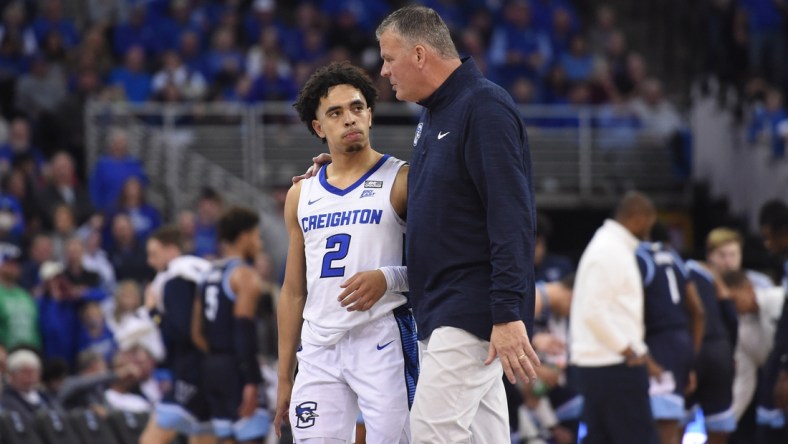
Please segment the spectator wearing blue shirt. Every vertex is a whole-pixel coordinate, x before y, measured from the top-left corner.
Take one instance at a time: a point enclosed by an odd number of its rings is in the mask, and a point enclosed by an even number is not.
[[[134,103],[141,103],[147,101],[152,93],[152,79],[145,69],[145,54],[142,46],[132,46],[128,50],[125,56],[125,65],[115,68],[110,75],[109,84],[120,88],[128,101]]]
[[[49,34],[54,31],[58,32],[62,38],[66,48],[72,48],[78,45],[79,41],[79,34],[74,23],[70,20],[63,17],[62,10],[62,0],[46,0],[43,11],[36,19],[33,23],[33,28],[37,41],[40,43],[44,42]]]
[[[169,50],[178,48],[181,35],[188,30],[194,31],[198,33],[201,32],[200,22],[193,18],[193,12],[189,0],[173,0],[169,6],[169,14],[164,15],[157,21],[158,35],[161,41],[160,48]]]
[[[128,135],[124,129],[116,128],[111,131],[108,139],[109,145],[108,154],[101,157],[96,164],[89,182],[90,195],[96,208],[103,211],[108,211],[117,200],[124,183],[131,177],[138,177],[143,183],[147,183],[147,178],[140,161],[128,154]]]
[[[183,64],[192,72],[199,72],[205,78],[208,72],[205,59],[201,49],[200,35],[191,29],[182,33],[179,40],[178,53]]]
[[[603,150],[628,150],[637,145],[637,139],[641,127],[641,123],[629,103],[614,95],[609,102],[600,106],[594,118],[594,125],[598,130],[598,146]],[[606,159],[611,162],[610,169],[614,171],[618,170],[615,160],[618,155],[606,153]]]
[[[4,40],[8,36],[13,36],[20,40],[23,53],[28,56],[34,55],[38,48],[38,44],[35,33],[31,27],[27,23],[23,3],[19,2],[7,3],[3,11],[2,22],[0,25],[0,40]]]
[[[328,47],[333,48],[342,48],[348,51],[356,57],[360,57],[363,52],[368,48],[373,46],[373,42],[369,33],[365,32],[359,24],[359,18],[353,10],[349,9],[345,9],[339,13],[337,17],[333,19],[324,40],[328,41]]]
[[[111,362],[113,357],[118,350],[118,346],[111,331],[108,327],[99,303],[94,301],[87,301],[82,304],[79,315],[80,319],[80,326],[77,343],[77,354],[89,350],[102,356],[107,362]]]
[[[467,27],[471,14],[477,10],[487,6],[483,2],[475,1],[465,2],[461,2],[441,0],[427,0],[420,2],[425,6],[432,8],[442,17],[449,28],[453,33],[461,31]]]
[[[132,224],[135,236],[141,241],[144,242],[152,232],[156,230],[162,223],[159,211],[154,207],[145,202],[143,184],[139,178],[132,176],[127,179],[123,186],[113,215],[108,218],[112,220],[115,214],[124,214],[128,216]]]
[[[195,222],[194,243],[194,255],[202,257],[212,257],[218,255],[217,226],[218,220],[221,214],[223,203],[220,195],[214,190],[206,187],[201,193],[197,203],[197,217]]]
[[[25,222],[21,206],[17,200],[13,197],[4,193],[0,193],[0,241],[14,244],[20,247],[25,229]]]
[[[63,265],[58,262],[48,261],[41,264],[39,276],[41,283],[41,292],[36,295],[39,313],[39,322],[42,338],[42,354],[45,359],[61,358],[65,360],[71,368],[75,368],[77,352],[77,343],[80,330],[79,311],[78,307],[79,295],[74,292],[73,288],[63,276]]]
[[[746,12],[750,22],[748,31],[749,51],[749,68],[752,72],[762,75],[770,81],[774,83],[783,81],[786,45],[785,29],[784,29],[786,13],[788,9],[784,2],[773,0],[741,0],[740,4]],[[783,5],[780,10],[779,4]]]
[[[209,82],[213,82],[219,90],[235,84],[245,70],[243,53],[237,48],[236,43],[235,36],[232,30],[227,28],[219,28],[214,33],[212,39],[212,47],[205,56],[205,61],[206,77]]]
[[[532,13],[534,26],[541,31],[549,33],[552,29],[556,11],[560,10],[564,10],[574,27],[577,22],[577,16],[572,8],[570,3],[565,0],[530,0],[529,2]]]
[[[279,68],[279,58],[275,56],[269,57],[265,60],[262,73],[254,80],[251,93],[252,101],[294,101],[298,92],[298,88],[294,81],[292,76],[286,76],[281,74]]]
[[[752,144],[764,139],[771,141],[771,150],[774,158],[782,158],[785,154],[785,143],[779,133],[778,128],[781,122],[788,118],[788,115],[783,108],[783,101],[782,94],[777,90],[773,89],[767,92],[764,104],[760,104],[755,108],[753,117],[747,131],[747,135],[748,141]]]
[[[247,45],[253,45],[263,32],[274,29],[280,36],[287,38],[288,30],[286,25],[277,19],[276,8],[276,2],[273,0],[255,0],[252,4],[251,9],[244,19],[243,24],[244,33],[247,39]]]
[[[490,64],[497,70],[502,82],[507,84],[524,73],[532,78],[541,77],[547,68],[552,56],[552,50],[548,36],[533,25],[530,7],[524,0],[514,0],[506,4],[503,15],[505,21],[494,31],[489,50]]]
[[[41,269],[43,264],[54,259],[54,249],[52,239],[48,234],[36,234],[31,240],[26,260],[22,263],[21,274],[19,281],[20,286],[32,294],[36,293],[35,288],[41,284]]]
[[[567,9],[563,8],[556,8],[553,13],[552,24],[550,31],[550,40],[552,48],[552,52],[553,60],[559,60],[565,54],[570,51],[572,38],[578,31],[572,20],[571,16]]]
[[[305,62],[315,66],[322,64],[328,56],[328,48],[324,33],[320,28],[315,27],[304,31],[298,35],[298,45],[296,53],[291,55],[291,60],[296,63],[301,62]]]
[[[13,34],[3,34],[0,38],[0,80],[8,80],[15,79],[28,70],[29,63],[29,59],[24,53],[22,40],[20,36]]]
[[[127,21],[119,25],[114,29],[113,40],[113,50],[116,56],[125,56],[131,48],[137,46],[142,47],[148,56],[153,56],[159,53],[162,47],[162,41],[155,26],[147,20],[146,7],[144,2],[137,2],[132,5],[130,15]]]
[[[565,53],[560,56],[559,62],[563,67],[569,81],[573,82],[590,80],[591,75],[594,67],[594,61],[593,56],[589,53],[587,43],[584,37],[580,35],[574,35],[570,41],[570,45],[569,52]]]
[[[323,0],[321,7],[322,12],[326,14],[330,20],[335,20],[346,11],[350,11],[357,17],[360,28],[370,33],[377,24],[390,10],[386,1],[382,0]]]

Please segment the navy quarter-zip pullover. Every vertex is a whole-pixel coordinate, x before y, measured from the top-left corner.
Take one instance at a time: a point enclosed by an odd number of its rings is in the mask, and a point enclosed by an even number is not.
[[[433,94],[419,103],[425,108],[416,130],[412,160],[408,178],[409,187],[406,243],[410,296],[421,339],[429,337],[434,329],[443,326],[461,328],[484,340],[489,340],[493,325],[522,319],[531,335],[534,305],[534,243],[535,211],[530,154],[524,122],[508,92],[485,78],[471,58],[466,59]]]

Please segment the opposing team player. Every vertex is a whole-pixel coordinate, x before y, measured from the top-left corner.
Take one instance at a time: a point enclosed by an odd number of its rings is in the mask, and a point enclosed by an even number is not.
[[[210,409],[214,433],[222,443],[262,442],[270,427],[270,417],[259,404],[259,386],[263,381],[257,357],[257,337],[255,321],[258,300],[263,291],[261,278],[250,264],[261,249],[261,242],[258,215],[246,208],[232,207],[221,216],[218,222],[217,231],[223,258],[216,262],[206,276],[200,291],[200,296],[194,306],[192,329],[193,341],[207,352],[202,368],[203,385]]]
[[[728,434],[734,431],[736,423],[732,407],[732,392],[734,377],[734,351],[737,339],[738,323],[737,317],[731,296],[719,277],[714,275],[707,265],[692,260],[687,262],[691,280],[695,285],[703,305],[705,314],[705,325],[703,341],[695,363],[695,371],[697,378],[697,388],[684,402],[691,412],[699,405],[704,415],[709,444],[726,443]]]
[[[359,69],[348,64],[334,63],[315,72],[302,89],[295,106],[310,131],[327,143],[334,162],[322,167],[316,176],[298,183],[289,190],[285,205],[285,217],[290,237],[285,279],[278,308],[279,338],[279,385],[275,428],[287,417],[298,443],[349,442],[359,408],[366,423],[368,444],[409,442],[408,418],[418,372],[415,325],[403,295],[394,291],[404,289],[407,281],[403,258],[404,222],[407,194],[407,168],[402,161],[372,150],[369,137],[376,91],[369,77]],[[296,357],[298,361],[298,373],[294,380]]]
[[[160,325],[167,352],[167,366],[173,374],[173,389],[156,408],[141,437],[141,444],[169,444],[179,432],[188,435],[192,444],[214,442],[210,426],[207,402],[200,387],[202,353],[194,345],[191,338],[191,315],[197,288],[202,276],[210,267],[210,263],[202,258],[182,254],[182,239],[177,227],[166,226],[153,233],[147,243],[148,262],[158,273],[151,286],[151,290],[156,298],[161,321]]]
[[[651,376],[650,397],[652,412],[657,424],[657,430],[662,444],[679,444],[679,421],[684,418],[684,395],[690,383],[690,375],[695,354],[700,350],[704,331],[703,307],[693,283],[689,281],[689,274],[684,263],[675,251],[663,242],[666,236],[657,235],[658,231],[664,231],[659,224],[651,232],[653,242],[643,242],[636,252],[644,286],[644,318],[646,330],[645,341],[649,349],[649,372]]]

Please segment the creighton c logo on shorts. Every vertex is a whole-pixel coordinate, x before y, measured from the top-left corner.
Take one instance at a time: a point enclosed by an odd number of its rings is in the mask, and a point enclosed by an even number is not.
[[[316,412],[317,406],[316,402],[307,401],[296,406],[295,411],[296,417],[297,419],[295,427],[303,429],[311,427],[315,425],[315,418],[319,416]]]

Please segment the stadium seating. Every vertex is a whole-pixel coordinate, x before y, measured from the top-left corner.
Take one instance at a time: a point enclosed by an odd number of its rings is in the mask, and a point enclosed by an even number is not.
[[[119,440],[114,434],[108,422],[104,419],[100,417],[93,411],[89,409],[72,411],[69,415],[69,419],[73,427],[77,432],[80,438],[80,442],[84,444],[119,444]]]
[[[137,414],[119,411],[110,413],[107,418],[109,424],[116,436],[118,444],[137,444],[140,436],[148,420],[148,413],[143,413]]]
[[[14,411],[5,411],[0,416],[0,441],[3,444],[44,444],[39,435],[35,433],[32,426],[25,423],[20,414]]]
[[[67,415],[64,415],[54,410],[43,410],[38,412],[31,426],[32,429],[39,434],[45,444],[81,444],[82,442],[69,419]]]

